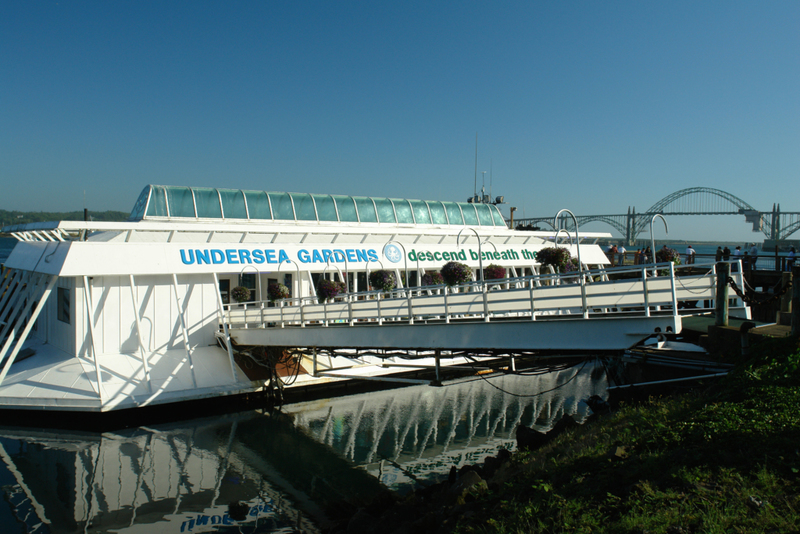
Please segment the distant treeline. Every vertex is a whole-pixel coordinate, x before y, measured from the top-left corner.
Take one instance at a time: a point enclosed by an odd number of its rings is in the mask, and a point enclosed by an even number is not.
[[[84,211],[60,212],[27,212],[0,210],[0,227],[11,225],[65,220],[74,221],[80,221],[84,220]],[[114,211],[88,211],[89,219],[93,221],[119,222],[127,220],[130,215],[128,212]]]

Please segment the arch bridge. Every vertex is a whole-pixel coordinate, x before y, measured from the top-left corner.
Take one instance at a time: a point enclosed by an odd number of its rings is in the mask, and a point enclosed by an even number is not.
[[[800,212],[781,212],[779,204],[773,205],[772,211],[766,212],[758,210],[745,201],[727,192],[717,189],[705,187],[693,187],[674,192],[661,199],[644,212],[639,213],[629,206],[627,214],[591,215],[577,216],[579,225],[598,221],[608,224],[624,236],[628,244],[632,245],[641,233],[647,231],[650,222],[655,214],[675,216],[698,215],[743,215],[746,222],[752,224],[753,232],[761,232],[768,238],[776,241],[786,239],[800,228]],[[534,226],[540,222],[550,222],[553,217],[536,217],[519,220],[514,224],[518,227]],[[564,219],[564,228],[570,231],[574,230],[574,223],[570,220]]]

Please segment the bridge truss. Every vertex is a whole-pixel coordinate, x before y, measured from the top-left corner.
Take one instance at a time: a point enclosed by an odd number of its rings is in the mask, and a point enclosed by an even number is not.
[[[781,212],[780,205],[773,205],[772,211],[768,212],[759,211],[743,200],[727,192],[718,189],[703,187],[694,187],[680,190],[664,197],[644,212],[638,214],[634,208],[628,208],[627,214],[590,215],[576,216],[579,226],[598,221],[609,225],[623,235],[629,245],[633,245],[639,235],[644,232],[648,232],[650,223],[656,214],[673,216],[722,215],[744,215],[746,222],[751,223],[754,232],[762,232],[768,239],[779,240],[786,239],[800,228],[800,212]],[[536,217],[518,220],[514,223],[518,227],[527,227],[538,226],[542,223],[552,224],[552,217]],[[565,218],[560,223],[565,230],[574,231],[574,221]]]

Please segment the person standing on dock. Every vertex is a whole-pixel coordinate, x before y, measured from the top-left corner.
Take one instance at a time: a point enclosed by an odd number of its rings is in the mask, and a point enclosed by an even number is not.
[[[796,253],[794,247],[791,247],[787,257],[787,261],[786,264],[787,270],[791,272],[794,266]]]
[[[720,246],[718,246],[715,255],[715,262],[719,262],[722,261],[723,253],[722,247]]]
[[[687,249],[686,250],[686,264],[694,264],[695,256],[695,251],[691,245],[688,245]]]
[[[619,264],[620,266],[624,265],[625,261],[625,257],[626,251],[624,244],[621,244],[618,249],[619,257]]]
[[[736,246],[734,251],[733,253],[734,261],[741,262],[742,260],[742,253],[741,246]],[[736,264],[735,263],[732,269],[732,272],[738,272],[738,265]]]
[[[724,246],[723,253],[722,257],[723,261],[728,261],[730,260],[731,252],[728,246]]]
[[[758,249],[756,243],[753,243],[751,248],[750,251],[750,268],[754,270],[755,270],[758,257]]]

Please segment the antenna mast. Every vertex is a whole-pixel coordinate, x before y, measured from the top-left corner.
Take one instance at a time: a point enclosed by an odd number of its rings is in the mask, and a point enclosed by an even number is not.
[[[475,171],[474,184],[474,188],[473,199],[477,194],[477,163],[478,141],[478,135],[476,131],[475,152]]]

